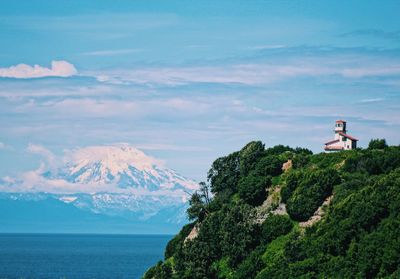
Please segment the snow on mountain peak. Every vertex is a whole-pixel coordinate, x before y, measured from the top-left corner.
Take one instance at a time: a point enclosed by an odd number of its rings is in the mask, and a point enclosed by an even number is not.
[[[151,171],[154,166],[163,167],[163,163],[161,161],[146,155],[141,151],[129,145],[118,145],[114,146],[91,146],[79,149],[72,153],[69,157],[68,163],[73,165],[72,173],[85,165],[99,163],[103,168],[108,170],[113,176],[120,172],[128,170],[129,166],[132,166],[141,171]]]
[[[78,149],[66,155],[64,161],[64,166],[59,169],[56,176],[49,172],[48,176],[55,178],[60,178],[72,183],[82,183],[87,184],[91,183],[104,184],[115,184],[120,188],[143,188],[152,191],[163,189],[172,189],[194,190],[198,187],[195,182],[185,178],[174,171],[165,167],[163,162],[147,155],[143,152],[130,145],[124,144],[122,145],[92,146]]]

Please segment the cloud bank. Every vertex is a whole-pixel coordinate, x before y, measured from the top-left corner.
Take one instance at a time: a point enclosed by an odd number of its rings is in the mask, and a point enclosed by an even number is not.
[[[64,155],[60,158],[42,145],[29,144],[26,151],[30,153],[41,155],[45,161],[41,161],[38,169],[21,173],[15,177],[0,177],[0,192],[43,192],[57,194],[86,193],[114,193],[141,196],[166,196],[180,198],[185,202],[189,191],[197,190],[197,183],[179,176],[174,176],[172,172],[158,172],[164,169],[164,162],[148,155],[128,144],[121,143],[112,145],[98,146],[91,146],[70,150],[64,150]],[[135,179],[141,183],[140,187],[122,187],[119,183],[120,176],[124,177],[124,173],[130,171],[132,167],[136,169]],[[140,172],[145,172],[144,177],[154,176],[159,183],[158,189],[146,189],[146,182],[141,179]],[[177,183],[185,188],[180,189],[174,188]],[[164,175],[165,180],[159,175]],[[123,185],[128,185],[126,180]]]
[[[354,31],[341,34],[341,37],[345,37],[364,36],[369,36],[378,38],[394,40],[396,41],[400,40],[400,31],[387,31],[379,29],[360,29]]]
[[[40,155],[44,157],[46,161],[47,167],[54,168],[56,167],[56,163],[57,161],[56,157],[51,151],[44,147],[40,145],[30,143],[27,148],[27,152]],[[44,167],[44,166],[45,165],[41,166]]]
[[[338,77],[349,80],[349,79],[396,76],[400,74],[400,65],[398,59],[390,59],[355,55],[353,56],[333,55],[329,58],[322,58],[317,56],[311,57],[291,59],[287,59],[287,61],[273,61],[253,62],[245,64],[241,63],[226,65],[193,66],[185,67],[159,67],[136,69],[131,69],[111,70],[99,73],[93,72],[86,73],[89,76],[93,76],[100,82],[108,83],[117,85],[138,84],[151,84],[169,86],[180,86],[189,84],[204,83],[227,84],[241,84],[251,86],[262,85],[276,83],[291,79],[300,78],[321,78]]]
[[[32,66],[25,64],[20,64],[4,68],[0,68],[0,77],[7,78],[11,78],[26,79],[30,78],[53,77],[69,77],[77,74],[78,73],[74,65],[66,61],[51,61],[51,68],[44,67],[36,64]]]

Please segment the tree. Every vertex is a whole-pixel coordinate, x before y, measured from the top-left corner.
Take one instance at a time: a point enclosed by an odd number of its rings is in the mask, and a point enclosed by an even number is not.
[[[191,197],[190,201],[189,199],[189,203],[190,207],[187,210],[187,212],[189,220],[193,220],[200,219],[200,220],[204,218],[204,203],[202,199],[200,194],[196,191]]]
[[[225,191],[232,193],[236,192],[236,187],[240,177],[239,152],[235,152],[227,156],[219,158],[213,162],[211,169],[208,172],[207,178],[211,185],[211,192],[215,194],[219,194]]]
[[[258,161],[263,155],[265,150],[264,145],[261,141],[254,141],[249,143],[244,147],[243,147],[239,153],[240,173],[242,177],[247,175],[250,171],[254,169],[254,167]]]
[[[266,190],[271,184],[271,176],[264,177],[266,176],[258,176],[253,174],[249,174],[251,175],[245,177],[240,180],[238,187],[238,192],[240,197],[247,203],[254,206],[257,206],[263,203],[266,198]]]
[[[293,223],[287,215],[271,215],[263,222],[262,227],[262,240],[264,243],[268,243],[280,236],[286,234],[290,232],[293,226]]]
[[[259,245],[238,267],[237,271],[234,276],[235,279],[244,279],[255,278],[258,272],[259,272],[264,268],[265,264],[262,259],[262,255],[267,247],[264,245]]]
[[[340,180],[338,173],[335,169],[325,169],[327,170],[306,171],[299,183],[299,185],[287,201],[287,210],[289,215],[295,220],[300,221],[304,221],[308,220],[323,202],[332,192],[333,186],[339,184]]]
[[[200,182],[199,185],[200,187],[199,192],[200,190],[200,195],[202,198],[206,206],[208,206],[210,204],[211,200],[210,193],[210,189],[209,185],[208,185],[204,182]]]
[[[220,224],[221,228],[220,232],[222,237],[221,241],[221,245],[223,256],[229,258],[229,263],[231,267],[235,267],[246,258],[255,247],[258,246],[260,237],[259,226],[252,221],[254,213],[254,209],[248,205],[241,203],[233,206],[224,208],[224,218]]]
[[[384,149],[388,147],[387,143],[386,145],[386,140],[384,139],[371,139],[370,143],[369,141],[368,149]]]
[[[189,207],[187,210],[187,212],[189,220],[198,220],[201,222],[208,213],[208,207],[211,201],[209,190],[210,187],[204,182],[200,182],[199,184],[200,188],[199,191],[195,191],[191,197],[189,201]]]
[[[299,171],[292,171],[286,176],[285,183],[285,184],[281,190],[281,198],[284,203],[288,202],[287,201],[298,186],[304,174],[303,172]]]
[[[173,256],[179,248],[179,246],[183,246],[184,241],[191,231],[195,225],[195,223],[190,223],[188,224],[183,226],[181,230],[174,238],[169,241],[166,247],[164,255],[165,259],[167,259]]]
[[[172,277],[172,269],[169,263],[167,262],[163,263],[162,261],[159,261],[156,266],[153,267],[148,270],[144,275],[143,279],[151,279],[155,278],[160,279],[171,279]]]
[[[269,155],[260,159],[258,163],[256,164],[255,168],[255,172],[260,176],[266,176],[270,175],[273,176],[277,176],[281,174],[282,172],[282,166],[284,162],[278,156],[274,155]]]

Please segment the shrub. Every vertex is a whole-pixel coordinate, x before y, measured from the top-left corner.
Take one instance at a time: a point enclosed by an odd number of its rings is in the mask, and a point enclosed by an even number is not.
[[[270,155],[262,158],[259,161],[255,167],[255,172],[257,175],[264,176],[269,176],[267,175],[273,176],[277,176],[281,174],[282,172],[282,165],[284,162],[277,156]]]
[[[227,190],[231,190],[232,193],[236,192],[236,187],[240,177],[239,152],[235,152],[227,156],[219,158],[213,162],[212,166],[208,173],[208,180],[211,185],[211,193],[220,193]]]
[[[386,145],[386,140],[384,139],[373,139],[369,142],[368,149],[384,149],[388,147],[387,143]]]
[[[300,181],[299,185],[287,201],[287,210],[289,215],[295,220],[300,221],[304,221],[308,220],[322,203],[331,193],[334,185],[339,184],[340,178],[336,170],[332,169],[325,170],[307,171]]]
[[[169,241],[166,247],[165,254],[165,259],[167,259],[173,256],[173,255],[176,251],[178,245],[182,245],[185,239],[189,234],[193,227],[194,227],[195,223],[191,223],[184,226],[181,230],[174,238]]]
[[[262,240],[264,243],[268,243],[280,236],[289,233],[293,227],[293,223],[287,215],[271,215],[263,222],[262,227]]]
[[[354,154],[347,159],[343,167],[343,170],[349,172],[365,172],[371,175],[378,175],[384,173],[388,173],[396,168],[400,167],[400,147],[388,147],[382,153],[382,150],[370,149],[361,151]]]
[[[255,278],[258,272],[259,272],[263,269],[265,265],[262,259],[262,256],[266,248],[266,246],[264,245],[260,245],[253,251],[251,253],[238,267],[234,277],[236,279],[244,279]]]
[[[281,198],[284,203],[286,203],[294,191],[298,186],[303,175],[303,173],[299,171],[291,171],[286,177],[285,181],[285,185],[282,187],[281,192]]]
[[[243,147],[239,153],[240,175],[242,176],[246,176],[250,171],[254,169],[254,167],[260,158],[263,156],[264,152],[264,144],[260,141],[254,141],[249,143],[244,147]]]
[[[224,213],[224,220],[219,224],[222,238],[220,243],[223,255],[229,259],[229,265],[232,267],[237,267],[250,253],[254,248],[258,246],[260,238],[259,226],[253,222],[254,209],[248,205],[243,203],[226,209]]]
[[[257,206],[263,203],[266,198],[266,188],[270,187],[271,183],[271,177],[260,176],[252,175],[252,174],[248,176],[241,179],[238,186],[238,192],[240,197],[247,203],[254,206]]]

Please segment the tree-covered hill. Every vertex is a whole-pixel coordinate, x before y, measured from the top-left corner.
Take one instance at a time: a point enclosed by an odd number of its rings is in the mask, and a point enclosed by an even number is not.
[[[277,146],[266,149],[261,142],[251,142],[238,151],[216,160],[208,173],[208,183],[201,183],[201,190],[192,196],[188,213],[192,223],[185,226],[169,243],[165,252],[165,260],[148,270],[143,278],[239,278],[400,278],[400,146],[387,146],[385,140],[372,140],[368,148],[328,154],[322,153],[314,155],[306,149]]]

